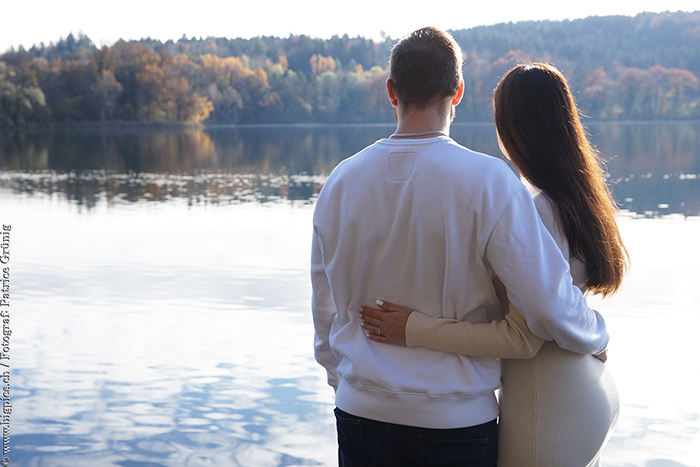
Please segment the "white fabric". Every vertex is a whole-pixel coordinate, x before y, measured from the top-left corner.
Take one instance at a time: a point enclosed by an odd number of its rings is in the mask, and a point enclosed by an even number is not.
[[[537,188],[532,185],[525,179],[524,183],[533,198],[537,211],[545,226],[557,244],[565,259],[569,260],[570,268],[570,273],[574,283],[580,290],[585,291],[585,285],[587,278],[585,264],[571,255],[568,240],[565,235],[560,224],[558,215],[553,204],[549,198]]]
[[[608,337],[602,317],[588,307],[578,288],[572,287],[568,264],[542,223],[527,189],[501,160],[470,151],[444,136],[417,140],[381,140],[338,165],[320,193],[315,210],[312,258],[313,307],[316,358],[328,371],[329,383],[337,388],[336,403],[340,410],[379,421],[432,428],[454,428],[480,424],[496,418],[498,409],[493,391],[501,384],[498,360],[447,354],[420,347],[401,348],[375,343],[365,337],[359,323],[359,309],[379,298],[435,312],[433,316],[488,323],[501,314],[491,282],[495,273],[505,285],[515,307],[520,311],[534,333],[545,339],[555,339],[560,346],[579,353],[598,353],[607,347]]]

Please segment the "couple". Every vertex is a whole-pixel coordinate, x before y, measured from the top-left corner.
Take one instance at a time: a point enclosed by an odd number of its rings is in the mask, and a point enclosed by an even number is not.
[[[594,153],[588,144],[566,81],[555,68],[539,64],[514,67],[499,84],[493,100],[500,146],[531,186],[527,188],[502,161],[466,149],[448,138],[449,125],[463,93],[461,49],[448,33],[425,27],[400,40],[392,50],[387,91],[397,117],[397,131],[337,165],[320,193],[315,210],[311,269],[316,359],[326,368],[329,383],[335,390],[340,466],[496,466],[526,466],[595,466],[601,448],[618,414],[617,394],[603,363],[609,338],[602,317],[587,306],[581,290],[607,295],[617,291],[625,268],[626,253],[614,219],[615,210]],[[381,297],[379,309],[366,306]]]

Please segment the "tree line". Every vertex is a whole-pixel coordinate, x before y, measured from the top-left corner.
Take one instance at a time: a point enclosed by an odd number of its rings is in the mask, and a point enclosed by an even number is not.
[[[240,123],[363,123],[392,121],[394,115],[385,95],[389,53],[395,40],[387,37],[380,41],[344,36],[323,40],[301,35],[284,38],[260,37],[249,39],[191,38],[162,42],[150,38],[97,47],[84,34],[71,34],[55,43],[34,45],[31,49],[11,49],[0,56],[0,129],[36,124],[81,122]],[[510,23],[451,31],[465,52],[465,97],[457,112],[457,121],[487,121],[491,120],[490,97],[499,78],[516,63],[524,61],[545,61],[556,65],[567,77],[584,114],[599,119],[700,118],[700,12],[678,13],[646,14],[631,16],[592,17],[573,21],[538,21]]]

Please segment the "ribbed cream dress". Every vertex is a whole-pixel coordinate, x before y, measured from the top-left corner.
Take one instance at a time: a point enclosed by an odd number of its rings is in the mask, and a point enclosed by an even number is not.
[[[502,358],[502,385],[499,396],[500,408],[500,422],[498,467],[559,467],[600,466],[600,451],[613,430],[619,413],[619,400],[616,386],[604,363],[590,355],[577,354],[561,349],[554,341],[544,341],[531,333],[522,317],[512,307],[503,321],[479,324],[429,317],[419,312],[410,313],[406,330],[406,341],[408,346],[421,346],[443,351],[469,355]],[[543,221],[562,251],[565,258],[570,258],[569,247],[549,200],[545,195],[531,188],[534,200]],[[585,266],[571,257],[570,262],[574,283],[581,288],[585,281]]]

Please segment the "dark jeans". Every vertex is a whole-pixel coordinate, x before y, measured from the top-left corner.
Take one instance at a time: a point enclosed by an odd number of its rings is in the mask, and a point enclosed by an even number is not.
[[[336,408],[335,413],[337,425],[340,467],[452,467],[496,467],[498,426],[496,420],[477,426],[454,429],[431,429],[399,425],[375,421],[355,416]]]

